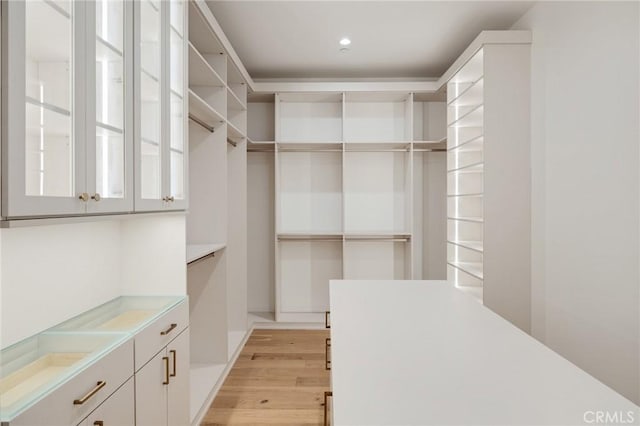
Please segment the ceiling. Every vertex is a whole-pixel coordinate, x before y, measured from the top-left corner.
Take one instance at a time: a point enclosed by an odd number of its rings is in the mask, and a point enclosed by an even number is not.
[[[410,79],[439,77],[482,30],[507,30],[535,3],[530,1],[244,1],[218,1],[208,0],[208,4],[249,73],[254,79],[277,78],[361,79],[370,78],[393,78]],[[353,41],[348,52],[340,52],[339,39],[348,37]]]

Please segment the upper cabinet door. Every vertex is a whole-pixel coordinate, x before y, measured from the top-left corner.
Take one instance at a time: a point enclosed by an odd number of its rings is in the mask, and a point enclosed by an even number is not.
[[[89,58],[96,58],[87,62],[88,87],[95,97],[93,102],[87,104],[87,127],[86,131],[87,151],[87,185],[90,198],[88,209],[89,213],[133,211],[133,54],[133,3],[125,0],[97,0],[87,3],[87,28],[92,28],[87,49]]]
[[[187,209],[187,161],[188,155],[186,129],[185,123],[188,112],[187,105],[185,101],[186,85],[186,63],[185,59],[186,45],[185,29],[187,28],[187,16],[185,12],[186,2],[182,0],[172,0],[168,1],[170,26],[169,35],[169,99],[170,103],[169,114],[169,141],[168,145],[169,151],[168,156],[169,162],[168,167],[169,173],[168,186],[169,202],[168,209]]]
[[[85,212],[88,200],[85,177],[84,116],[87,101],[82,89],[85,83],[85,23],[83,19],[87,2],[31,0],[24,2],[12,1],[3,3],[3,27],[6,49],[3,64],[4,91],[3,102],[4,121],[2,130],[3,142],[3,217],[79,214]]]

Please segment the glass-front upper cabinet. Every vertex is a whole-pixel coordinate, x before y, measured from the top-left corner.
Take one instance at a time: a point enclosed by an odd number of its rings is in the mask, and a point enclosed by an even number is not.
[[[35,216],[47,216],[122,211],[132,211],[133,179],[127,172],[127,162],[132,163],[131,111],[126,111],[128,78],[132,44],[127,42],[131,37],[127,19],[131,20],[132,10],[125,0],[73,1],[63,0],[2,1],[3,37],[6,48],[3,58],[3,103],[4,119],[2,133],[4,158],[2,216],[7,218]]]
[[[136,11],[136,42],[141,53],[136,59],[136,76],[138,80],[136,98],[136,106],[140,120],[137,127],[136,138],[137,167],[135,211],[177,210],[186,208],[186,134],[185,120],[188,112],[184,100],[186,89],[185,73],[186,65],[184,54],[186,47],[185,29],[186,25],[185,2],[176,0],[167,1],[153,0],[142,0],[135,3]]]

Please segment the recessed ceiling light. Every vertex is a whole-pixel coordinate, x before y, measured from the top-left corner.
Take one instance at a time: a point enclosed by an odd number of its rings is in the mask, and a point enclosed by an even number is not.
[[[343,38],[339,41],[340,45],[345,46],[349,46],[351,44],[351,40],[350,39],[345,37],[346,38]]]

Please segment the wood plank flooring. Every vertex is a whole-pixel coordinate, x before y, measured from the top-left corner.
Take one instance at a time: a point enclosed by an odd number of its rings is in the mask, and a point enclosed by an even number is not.
[[[206,426],[225,425],[323,425],[323,392],[329,389],[329,371],[325,370],[324,360],[325,338],[329,336],[329,330],[255,330],[251,335],[201,424]]]

